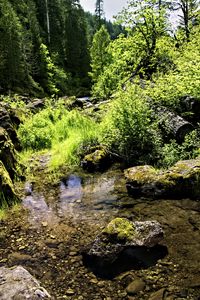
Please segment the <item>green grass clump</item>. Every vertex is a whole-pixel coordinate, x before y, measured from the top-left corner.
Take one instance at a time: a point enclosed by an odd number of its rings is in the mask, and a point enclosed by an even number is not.
[[[82,152],[83,149],[89,145],[96,145],[98,138],[98,125],[90,118],[85,116],[80,112],[75,110],[69,111],[62,106],[58,106],[56,109],[49,106],[25,121],[20,127],[18,132],[25,154],[21,156],[26,160],[34,152],[49,149],[51,158],[50,165],[50,170],[56,169],[61,166],[66,164],[71,165],[76,165],[79,163]]]

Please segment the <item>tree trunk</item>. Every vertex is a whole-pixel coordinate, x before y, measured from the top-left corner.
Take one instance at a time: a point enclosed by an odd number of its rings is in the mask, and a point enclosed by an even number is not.
[[[170,111],[168,108],[161,106],[154,106],[153,108],[154,112],[153,114],[156,119],[158,119],[159,125],[162,131],[165,132],[167,138],[174,138],[178,143],[182,143],[184,140],[185,136],[189,133],[194,130],[194,126],[183,118],[178,115],[174,112]]]

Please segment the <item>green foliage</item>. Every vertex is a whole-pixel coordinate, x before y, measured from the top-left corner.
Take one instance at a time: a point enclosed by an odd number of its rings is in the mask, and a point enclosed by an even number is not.
[[[185,140],[181,145],[177,144],[175,140],[171,140],[169,143],[165,144],[164,145],[161,150],[161,157],[157,164],[157,165],[162,167],[167,168],[173,165],[179,160],[183,160],[196,158],[200,153],[200,138],[199,134],[197,130],[193,130],[190,134],[186,135]]]
[[[94,121],[74,110],[69,112],[61,105],[54,108],[50,106],[29,118],[20,127],[18,133],[24,150],[30,149],[35,150],[50,149],[52,154],[51,167],[56,168],[64,164],[74,164],[79,162],[81,153],[81,149],[91,144],[97,144],[97,126]]]
[[[179,110],[181,106],[181,100],[183,96],[188,95],[193,96],[198,99],[199,98],[200,90],[199,77],[200,79],[200,48],[199,41],[200,37],[199,30],[199,26],[193,30],[193,40],[182,47],[182,49],[178,50],[174,56],[175,57],[174,64],[174,69],[170,70],[165,74],[156,74],[154,80],[155,78],[155,82],[152,86],[151,82],[146,92],[148,96],[152,98],[155,101],[161,103],[174,109]]]
[[[159,132],[156,123],[152,123],[151,118],[151,110],[143,95],[141,90],[133,86],[129,86],[125,92],[123,91],[119,92],[110,110],[104,119],[102,125],[102,140],[110,149],[120,155],[128,164],[153,163],[158,155],[160,144]]]
[[[99,78],[106,68],[109,62],[110,57],[109,57],[107,49],[108,45],[109,45],[110,39],[109,35],[104,25],[99,29],[94,36],[90,53],[91,57],[91,66],[92,70],[89,74],[91,77],[94,84],[93,89],[93,95],[97,96],[96,95],[96,88],[95,83],[97,83],[99,79]],[[105,96],[106,94],[106,89],[105,84],[102,84],[103,92]]]

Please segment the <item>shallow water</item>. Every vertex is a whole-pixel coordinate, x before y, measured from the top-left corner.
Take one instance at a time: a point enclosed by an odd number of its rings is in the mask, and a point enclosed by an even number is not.
[[[31,195],[25,197],[22,204],[26,211],[11,215],[9,219],[0,224],[0,265],[9,266],[20,264],[27,268],[31,273],[36,276],[53,296],[57,299],[74,299],[79,300],[108,299],[130,299],[125,289],[130,280],[136,277],[140,277],[145,281],[146,287],[144,292],[134,299],[149,299],[150,294],[161,288],[167,288],[176,299],[196,299],[200,294],[200,202],[187,199],[179,200],[160,200],[134,199],[127,196],[123,174],[120,170],[112,169],[102,174],[85,174],[81,176],[77,174],[72,174],[61,181],[58,187],[41,188],[36,186]],[[92,273],[83,263],[81,253],[82,249],[94,239],[106,224],[116,216],[127,217],[132,220],[156,220],[160,222],[165,232],[165,236],[161,246],[167,248],[168,255],[162,258],[160,262],[148,268],[134,270],[131,264],[124,271],[130,271],[127,276],[118,277],[114,280],[105,280]],[[119,265],[114,267],[118,270]],[[186,291],[184,296],[182,291]]]

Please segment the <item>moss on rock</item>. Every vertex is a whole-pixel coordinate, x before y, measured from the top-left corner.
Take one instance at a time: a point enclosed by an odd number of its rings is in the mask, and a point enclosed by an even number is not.
[[[126,184],[127,188],[129,194],[135,197],[139,197],[143,196],[155,198],[159,198],[163,197],[168,198],[198,198],[200,193],[200,158],[190,160],[180,161],[166,171],[160,171],[156,170],[151,166],[142,166],[130,168],[125,171]]]
[[[115,238],[118,240],[129,240],[129,241],[133,239],[135,234],[135,230],[134,223],[129,221],[128,219],[122,218],[115,218],[115,219],[111,221],[103,231],[103,233],[107,235]]]
[[[4,165],[1,160],[0,162],[0,200],[0,206],[1,206],[6,203],[6,204],[11,205],[13,201],[14,202],[18,201],[19,199],[16,193],[15,194],[14,186],[9,174]]]
[[[84,169],[90,172],[101,171],[105,170],[111,163],[111,158],[109,153],[105,147],[101,146],[96,146],[98,147],[92,147],[91,152],[85,156],[81,163],[83,168]]]

